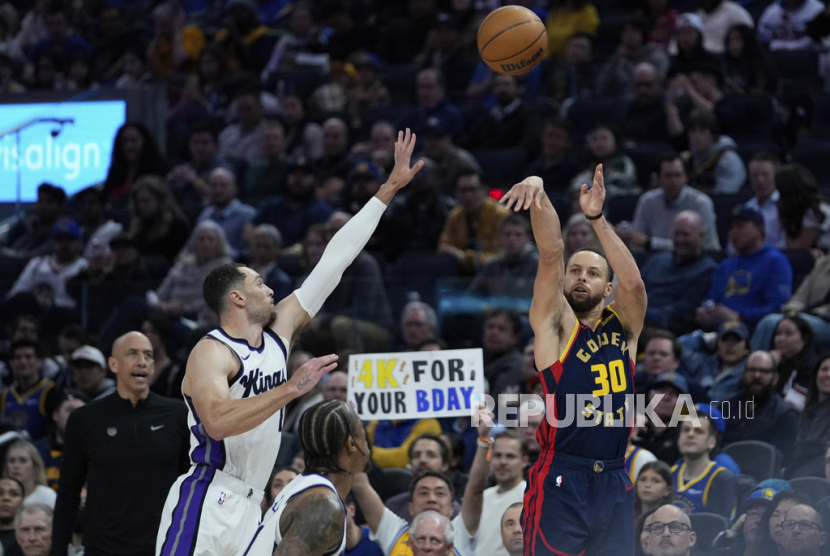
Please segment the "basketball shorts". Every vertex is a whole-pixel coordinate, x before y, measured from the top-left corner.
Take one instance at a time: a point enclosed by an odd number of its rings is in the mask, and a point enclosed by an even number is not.
[[[544,451],[530,470],[523,503],[522,522],[524,542],[524,556],[633,556],[635,547],[634,514],[635,494],[633,485],[625,468],[624,459],[610,460],[595,460]]]
[[[156,555],[161,556],[235,556],[242,553],[248,545],[260,522],[262,514],[260,506],[264,492],[255,489],[238,479],[214,468],[198,465],[192,467],[190,472],[180,477],[172,486],[164,507],[156,545]]]

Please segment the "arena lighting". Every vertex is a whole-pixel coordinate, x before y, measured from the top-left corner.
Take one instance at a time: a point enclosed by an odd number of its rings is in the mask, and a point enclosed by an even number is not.
[[[17,156],[20,156],[20,135],[21,131],[40,123],[54,123],[61,126],[51,131],[51,135],[54,139],[59,136],[65,125],[76,123],[73,118],[60,119],[58,118],[33,118],[4,131],[0,132],[0,138],[13,134],[15,134],[16,150]],[[19,217],[21,214],[22,180],[22,165],[19,161],[16,164],[16,198],[15,212]]]

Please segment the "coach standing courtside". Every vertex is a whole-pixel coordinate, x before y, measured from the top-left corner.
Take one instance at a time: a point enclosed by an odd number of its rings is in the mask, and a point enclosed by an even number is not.
[[[68,420],[52,539],[53,555],[66,555],[78,511],[82,486],[87,485],[83,542],[86,556],[118,555],[123,556],[152,555],[165,499],[172,484],[189,467],[186,410],[184,403],[150,392],[149,385],[155,371],[152,346],[148,338],[139,332],[129,332],[114,342],[109,364],[118,379],[116,392],[75,411]]]

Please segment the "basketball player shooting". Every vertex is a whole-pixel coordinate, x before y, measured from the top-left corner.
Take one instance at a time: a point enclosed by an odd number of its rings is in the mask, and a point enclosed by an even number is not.
[[[535,334],[535,360],[546,395],[547,418],[543,420],[536,434],[543,451],[529,473],[522,517],[525,556],[557,555],[576,556],[632,555],[634,551],[634,490],[623,463],[634,407],[626,394],[633,394],[634,363],[637,341],[642,329],[647,302],[644,285],[633,256],[601,215],[605,194],[602,166],[597,166],[592,186],[582,185],[579,205],[598,235],[603,251],[593,248],[581,249],[564,262],[560,221],[538,177],[529,177],[512,188],[501,200],[509,210],[529,209],[540,256],[529,318]],[[614,302],[605,307],[605,300],[612,292],[613,272],[619,276]],[[567,412],[574,417],[569,424]],[[595,397],[587,402],[584,395]]]
[[[241,264],[225,264],[210,273],[202,286],[207,305],[219,315],[221,325],[196,344],[188,360],[182,390],[189,410],[188,423],[191,433],[191,469],[173,484],[163,510],[156,551],[158,555],[218,556],[235,555],[250,541],[260,521],[263,491],[278,454],[286,404],[312,389],[325,374],[336,367],[337,355],[328,355],[307,361],[289,380],[285,369],[289,348],[295,335],[318,311],[339,282],[342,275],[372,235],[387,205],[424,165],[420,160],[410,169],[410,159],[417,138],[407,130],[399,133],[395,148],[395,167],[377,193],[331,240],[323,256],[302,286],[275,306],[272,292],[257,273]]]

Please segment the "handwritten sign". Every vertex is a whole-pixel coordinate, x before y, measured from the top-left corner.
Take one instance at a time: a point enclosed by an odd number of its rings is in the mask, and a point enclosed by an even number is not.
[[[352,355],[349,360],[348,399],[363,420],[389,419],[418,419],[430,417],[467,416],[471,414],[473,402],[484,393],[483,358],[481,349],[454,350],[371,354]]]

